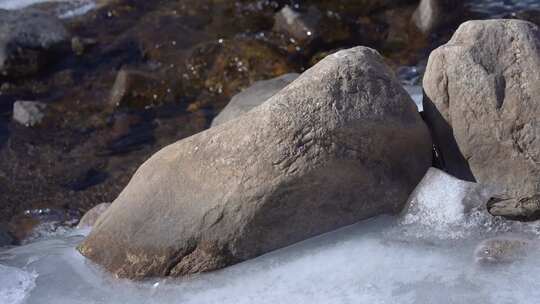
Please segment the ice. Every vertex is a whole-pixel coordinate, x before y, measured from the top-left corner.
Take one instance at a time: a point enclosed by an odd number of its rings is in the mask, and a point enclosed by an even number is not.
[[[419,112],[423,111],[423,91],[421,86],[415,85],[417,86],[409,85],[404,85],[405,90],[407,91],[415,103],[417,107]]]
[[[444,239],[452,239],[461,238],[470,233],[474,233],[474,227],[487,224],[485,223],[493,218],[487,214],[484,207],[490,197],[496,190],[486,186],[460,180],[449,175],[438,169],[430,168],[409,199],[409,203],[400,221],[402,225],[412,227],[411,231],[415,232],[416,236]],[[486,223],[491,227],[495,223]]]
[[[517,226],[491,220],[481,209],[482,202],[488,194],[488,188],[458,180],[435,169],[431,169],[410,199],[410,205],[402,215],[395,217],[383,216],[365,221],[291,246],[217,272],[178,279],[155,279],[142,282],[132,282],[116,279],[82,257],[74,248],[84,237],[81,231],[73,230],[64,235],[50,236],[32,243],[0,252],[0,262],[6,270],[1,273],[2,281],[16,273],[34,274],[35,286],[28,294],[29,288],[18,287],[17,292],[25,295],[24,304],[90,304],[110,303],[151,304],[155,303],[240,304],[290,303],[299,304],[317,303],[330,304],[355,303],[386,304],[446,304],[455,303],[498,304],[515,303],[536,304],[540,295],[540,252],[533,251],[523,259],[512,263],[487,267],[475,264],[474,249],[482,240],[502,233],[497,227],[511,227],[512,233],[538,239],[538,235],[521,229],[528,226]],[[7,303],[4,298],[0,303]]]
[[[37,274],[33,272],[28,272],[17,268],[5,266],[0,264],[0,304],[14,304],[23,303],[23,301],[29,292],[36,286],[35,281]]]

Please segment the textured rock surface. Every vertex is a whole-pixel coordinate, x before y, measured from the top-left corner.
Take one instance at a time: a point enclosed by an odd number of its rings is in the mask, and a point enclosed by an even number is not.
[[[539,194],[528,197],[517,198],[505,197],[492,197],[488,203],[488,209],[491,214],[495,216],[501,216],[510,220],[529,221],[533,221],[540,220],[540,196]]]
[[[223,123],[238,117],[254,108],[270,98],[297,78],[300,74],[290,73],[272,79],[256,82],[250,87],[233,97],[226,107],[216,116],[212,122],[212,126],[216,126]]]
[[[262,105],[242,117],[180,141],[161,150],[140,167],[128,185],[97,224],[79,248],[80,252],[120,277],[175,276],[217,269],[355,222],[378,214],[398,212],[431,163],[431,140],[427,129],[420,117],[413,102],[377,52],[367,48],[359,47],[336,53],[326,58]]]
[[[41,102],[27,101],[16,101],[13,106],[13,120],[25,126],[30,127],[35,126],[41,123],[45,117],[45,113],[47,105]]]
[[[450,23],[458,19],[463,8],[463,0],[422,0],[419,5],[413,16],[413,21],[422,32],[427,34],[437,30],[441,27]]]
[[[63,44],[68,43],[69,39],[69,35],[63,24],[53,16],[39,11],[29,9],[14,11],[0,10],[0,75],[5,76],[16,77],[29,75],[35,73],[44,65],[48,63],[51,53],[55,51]]]
[[[172,90],[168,87],[168,83],[165,81],[160,79],[152,74],[141,71],[123,68],[117,74],[109,99],[109,105],[113,107],[122,107],[141,108],[150,107],[172,99]]]
[[[462,24],[449,43],[435,50],[430,57],[424,79],[424,110],[426,119],[432,130],[435,142],[439,146],[446,169],[449,173],[462,179],[475,180],[481,183],[488,183],[509,191],[509,194],[517,197],[540,193],[540,103],[538,97],[540,93],[540,29],[531,23],[515,20],[491,20],[489,21],[473,21]]]
[[[102,203],[97,205],[84,214],[84,215],[79,222],[77,226],[77,228],[89,228],[93,227],[96,222],[101,215],[110,207],[111,203]]]
[[[475,260],[479,265],[493,265],[511,263],[523,258],[531,248],[533,246],[530,241],[524,239],[512,237],[498,237],[496,238],[488,239],[481,242],[477,247],[474,254]]]

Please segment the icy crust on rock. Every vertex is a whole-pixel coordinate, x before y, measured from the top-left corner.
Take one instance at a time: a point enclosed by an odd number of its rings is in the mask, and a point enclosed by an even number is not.
[[[436,168],[431,167],[409,198],[408,203],[398,222],[400,229],[403,229],[404,236],[430,240],[453,240],[476,236],[488,237],[496,234],[513,232],[536,236],[540,236],[540,226],[539,222],[525,223],[505,221],[501,218],[491,216],[487,211],[486,204],[491,196],[500,192],[500,190],[492,186],[463,181],[456,178]]]
[[[465,237],[477,231],[480,226],[490,229],[502,229],[497,220],[488,214],[484,207],[490,196],[497,191],[490,187],[460,180],[449,175],[438,169],[430,168],[409,199],[408,206],[404,211],[400,222],[402,226],[411,228],[406,232],[417,237],[445,239],[456,239]]]

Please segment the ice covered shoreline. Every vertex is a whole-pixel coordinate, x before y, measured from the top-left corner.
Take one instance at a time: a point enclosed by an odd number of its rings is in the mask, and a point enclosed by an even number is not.
[[[395,217],[383,216],[362,222],[270,253],[257,258],[216,272],[179,279],[151,279],[144,282],[117,280],[83,258],[75,249],[87,232],[74,230],[57,236],[46,237],[33,243],[0,252],[0,279],[15,278],[18,284],[0,284],[0,304],[96,303],[335,303],[397,303],[401,304],[456,303],[498,304],[511,303],[532,304],[540,295],[540,277],[535,277],[540,271],[540,257],[537,251],[531,251],[524,257],[513,262],[482,266],[477,263],[474,256],[477,244],[483,239],[510,235],[532,240],[538,239],[537,227],[491,221],[480,214],[467,214],[462,203],[469,194],[468,184],[432,169],[411,200],[409,208],[402,215]],[[440,208],[438,201],[447,196],[446,208]]]

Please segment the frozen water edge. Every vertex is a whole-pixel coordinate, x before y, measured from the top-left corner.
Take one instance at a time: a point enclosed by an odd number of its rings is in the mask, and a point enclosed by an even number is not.
[[[36,4],[49,2],[54,3],[63,4],[58,9],[57,13],[59,18],[71,18],[77,16],[83,15],[96,8],[97,6],[95,0],[0,0],[0,9],[13,10],[20,9]]]
[[[524,229],[538,226],[537,224],[519,225],[489,221],[481,214],[471,212],[471,196],[483,194],[471,184],[453,178],[432,168],[410,199],[411,203],[402,216],[396,217],[383,216],[308,240],[217,272],[180,279],[157,279],[144,282],[131,282],[114,278],[86,260],[74,248],[83,238],[84,233],[74,230],[61,236],[52,236],[23,246],[0,251],[1,281],[23,274],[29,283],[20,285],[16,294],[25,296],[21,303],[34,304],[78,303],[82,304],[111,303],[149,304],[156,303],[326,303],[371,303],[390,304],[467,303],[484,304],[515,303],[534,304],[540,296],[540,253],[535,251],[522,260],[509,264],[485,268],[476,264],[473,255],[477,244],[483,239],[510,232],[538,242],[538,229]],[[0,304],[12,304],[11,299],[4,296],[11,285],[0,284]]]
[[[0,265],[0,300],[3,303],[17,304],[22,303],[28,293],[36,286],[35,281],[37,277],[37,273],[33,272],[28,272],[17,268]]]

